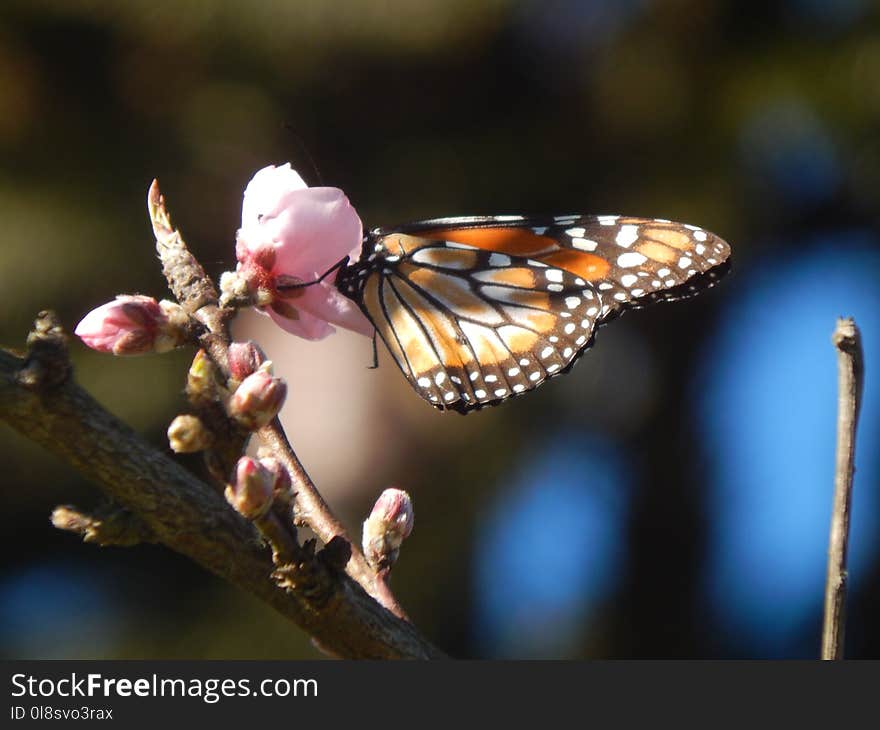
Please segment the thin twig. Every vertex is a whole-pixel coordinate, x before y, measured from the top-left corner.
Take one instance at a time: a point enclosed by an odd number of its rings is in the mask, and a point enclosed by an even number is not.
[[[843,659],[846,590],[848,577],[846,568],[854,468],[855,439],[864,381],[864,364],[860,332],[852,318],[839,318],[831,340],[838,352],[838,408],[834,498],[830,534],[821,653],[822,660]]]
[[[292,477],[297,517],[317,535],[325,544],[338,537],[342,537],[350,544],[351,552],[345,571],[359,583],[381,604],[401,618],[407,617],[385,581],[381,580],[368,564],[359,547],[349,538],[345,529],[329,508],[292,448],[277,418],[258,432],[260,439],[285,466]]]

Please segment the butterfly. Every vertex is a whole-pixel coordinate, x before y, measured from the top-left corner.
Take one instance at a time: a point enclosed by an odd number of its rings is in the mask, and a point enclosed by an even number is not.
[[[729,268],[730,247],[723,239],[699,227],[665,220],[608,215],[566,215],[562,216],[496,216],[443,218],[372,230],[365,235],[359,260],[345,262],[335,279],[338,290],[358,304],[417,393],[436,408],[467,413],[531,391],[551,378],[566,372],[592,344],[596,329],[627,309],[693,296],[716,282]]]

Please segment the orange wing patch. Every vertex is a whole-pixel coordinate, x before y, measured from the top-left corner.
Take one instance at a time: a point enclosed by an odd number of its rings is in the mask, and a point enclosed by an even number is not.
[[[658,228],[650,227],[643,231],[642,236],[683,251],[691,249],[693,245],[691,238],[683,232],[669,228]]]
[[[637,245],[636,251],[655,261],[668,264],[677,260],[680,256],[675,249],[653,240],[646,240]]]
[[[606,277],[611,267],[610,262],[600,256],[571,250],[560,249],[554,252],[536,257],[540,261],[564,270],[588,281],[596,281]]]
[[[537,234],[528,228],[506,227],[478,227],[476,228],[444,229],[427,230],[419,234],[425,238],[464,244],[482,249],[525,258],[535,258],[541,254],[551,252],[560,248],[553,238]]]

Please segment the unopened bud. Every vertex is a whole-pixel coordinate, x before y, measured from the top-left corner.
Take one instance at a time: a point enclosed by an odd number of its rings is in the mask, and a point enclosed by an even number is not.
[[[196,352],[187,374],[186,393],[192,403],[196,404],[210,402],[217,398],[218,387],[217,369],[214,363],[205,351],[201,349]]]
[[[231,377],[236,381],[240,382],[253,373],[267,360],[263,352],[252,340],[245,342],[232,342],[228,348],[228,365]]]
[[[268,424],[279,412],[286,397],[287,387],[283,379],[271,375],[271,361],[265,361],[258,370],[245,378],[238,387],[229,402],[229,414],[248,430],[256,430]]]
[[[85,344],[93,349],[118,355],[139,355],[154,352],[166,352],[184,343],[188,335],[188,317],[179,305],[169,301],[158,302],[152,297],[137,295],[118,295],[116,299],[89,312],[76,327],[75,332]]]
[[[388,568],[396,562],[401,544],[411,533],[414,521],[414,513],[411,499],[407,492],[394,488],[385,489],[376,502],[370,515],[363,525],[363,550],[368,562],[376,569]]]
[[[264,515],[272,505],[274,476],[258,461],[250,457],[241,457],[237,463],[233,479],[227,486],[225,490],[225,496],[230,505],[245,518],[252,520]]]
[[[191,415],[178,415],[170,424],[167,433],[171,449],[177,453],[192,453],[205,450],[213,441],[211,433],[197,416]]]
[[[276,497],[285,495],[289,495],[292,485],[292,481],[289,473],[280,460],[274,457],[266,457],[258,459],[261,464],[273,477],[273,486]]]

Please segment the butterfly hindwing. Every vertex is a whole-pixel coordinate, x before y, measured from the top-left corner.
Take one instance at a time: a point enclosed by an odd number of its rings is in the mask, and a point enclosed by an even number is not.
[[[574,275],[539,262],[421,238],[421,246],[408,239],[404,244],[410,249],[393,268],[368,275],[363,293],[363,305],[395,360],[420,395],[436,406],[464,411],[491,404],[535,388],[548,378],[565,370],[590,340],[595,323],[603,310],[602,297],[590,287],[584,287]]]
[[[723,240],[700,228],[662,220],[625,217],[576,215],[526,218],[515,216],[440,219],[372,231],[365,239],[361,259],[345,268],[336,281],[341,291],[360,304],[414,389],[435,407],[466,412],[526,392],[567,369],[591,343],[595,326],[611,319],[619,310],[662,300],[687,297],[714,283],[725,271],[730,249]]]

